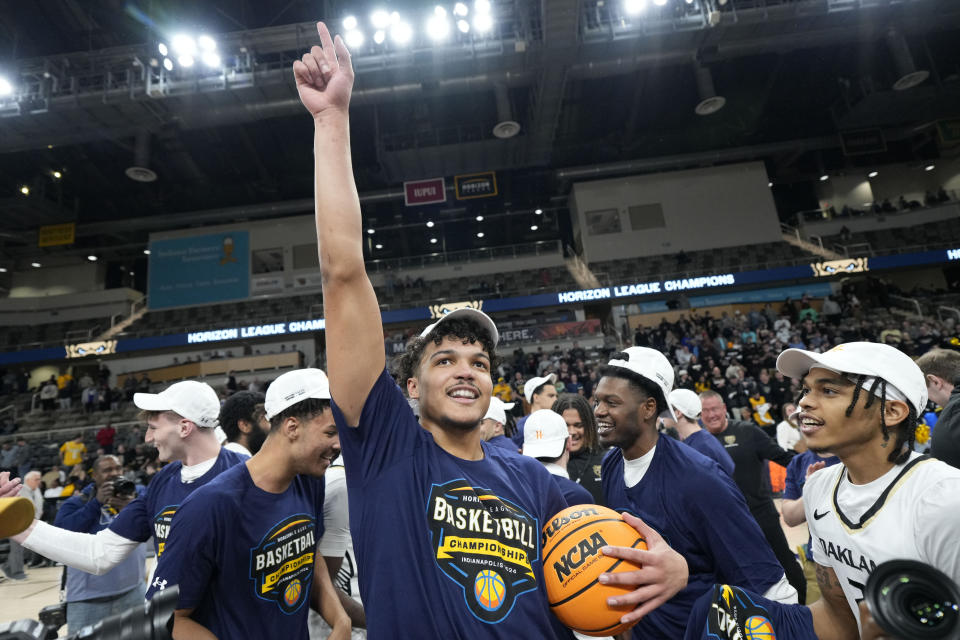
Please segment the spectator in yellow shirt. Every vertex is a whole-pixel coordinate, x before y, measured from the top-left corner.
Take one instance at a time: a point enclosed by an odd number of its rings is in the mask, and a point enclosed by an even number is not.
[[[493,394],[499,398],[504,402],[508,403],[512,401],[512,390],[509,384],[506,383],[504,377],[499,377],[497,383],[493,388]]]
[[[61,463],[68,468],[72,467],[83,462],[83,459],[87,452],[87,447],[82,443],[81,434],[77,434],[74,438],[64,443],[60,448]]]

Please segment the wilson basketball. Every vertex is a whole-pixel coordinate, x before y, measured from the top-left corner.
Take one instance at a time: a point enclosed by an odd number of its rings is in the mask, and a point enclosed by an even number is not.
[[[628,593],[633,589],[620,586],[599,584],[596,579],[600,574],[610,572],[616,573],[637,570],[639,566],[619,559],[605,556],[599,550],[606,545],[647,549],[646,540],[615,511],[598,505],[576,505],[560,512],[543,528],[543,568],[548,599],[552,610],[559,620],[572,629],[586,635],[597,636],[608,636],[617,634],[629,627],[620,623],[620,618],[635,607],[609,607],[607,598]]]

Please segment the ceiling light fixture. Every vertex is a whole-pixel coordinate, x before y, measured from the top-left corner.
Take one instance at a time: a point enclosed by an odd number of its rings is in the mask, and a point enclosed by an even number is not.
[[[531,231],[535,231],[538,230],[538,225],[531,225],[530,229]]]
[[[352,15],[348,15],[343,19],[342,24],[343,28],[347,31],[351,31],[357,28],[358,24],[357,18]]]
[[[868,176],[870,178],[874,178],[878,175],[878,171],[875,170],[870,172],[869,171]]]
[[[538,208],[534,211],[535,215],[542,215],[543,211],[542,209]]]
[[[42,266],[41,263],[37,262],[33,262],[32,261],[31,266],[35,268],[39,268]]]
[[[383,249],[383,245],[378,243],[378,244],[375,245],[375,248],[378,250]]]
[[[52,176],[56,179],[58,179],[62,178],[62,173],[59,171],[55,170],[52,172]]]
[[[367,229],[367,232],[369,235],[373,235],[375,233],[375,229],[371,227]]]
[[[144,249],[143,252],[143,254],[148,255],[150,255],[151,252],[150,249]]]
[[[169,58],[165,58],[163,62],[163,64],[164,68],[168,71],[172,71],[174,67],[173,61]]]
[[[166,44],[162,42],[161,42],[159,43],[158,44],[158,50],[161,56],[167,56],[169,52],[168,48]]]
[[[485,232],[479,232],[475,235],[477,235],[477,238],[483,238],[485,234],[483,233]]]
[[[924,167],[924,170],[928,172],[933,170],[935,169],[935,165],[933,164],[929,164]]]
[[[26,196],[30,194],[30,190],[28,186],[27,185],[23,185],[20,189],[21,194],[25,195]]]
[[[433,237],[429,239],[431,244],[435,244],[438,242],[437,238]]]
[[[363,44],[365,37],[362,31],[355,29],[346,32],[344,39],[348,47],[352,49],[359,49]]]
[[[87,256],[88,261],[94,262],[98,259],[96,255],[92,255],[92,254]]]
[[[822,182],[826,181],[829,179],[829,175],[825,174],[824,174],[820,176],[819,180]]]
[[[202,34],[198,37],[197,42],[201,50],[206,51],[213,51],[217,49],[217,44],[215,40],[210,36],[206,34]]]
[[[428,228],[432,228],[433,227],[435,223],[432,221],[428,221],[427,220],[426,225]]]
[[[476,215],[476,221],[478,222],[482,222],[484,218],[482,215],[478,215],[477,217]]]

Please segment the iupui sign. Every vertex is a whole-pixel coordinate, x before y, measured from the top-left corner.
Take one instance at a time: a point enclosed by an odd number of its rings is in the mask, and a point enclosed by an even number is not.
[[[405,206],[417,206],[441,203],[446,202],[445,181],[443,177],[424,180],[404,182],[404,192]]]

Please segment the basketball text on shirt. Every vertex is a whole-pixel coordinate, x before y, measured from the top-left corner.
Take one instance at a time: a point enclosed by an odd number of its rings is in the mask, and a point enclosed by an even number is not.
[[[154,531],[154,535],[157,545],[157,553],[158,557],[163,554],[166,542],[169,536],[171,522],[176,512],[180,505],[169,505],[164,507],[155,515],[153,525]]]
[[[498,623],[510,613],[517,597],[538,587],[531,563],[539,558],[537,521],[521,508],[492,494],[486,489],[472,487],[463,480],[454,480],[432,488],[427,511],[436,561],[441,571],[463,589],[467,607],[474,616],[487,623]]]
[[[272,527],[257,547],[251,549],[250,576],[254,583],[255,595],[260,598],[276,602],[281,611],[287,614],[295,613],[307,599],[312,579],[316,544],[315,535],[316,525],[313,517],[302,513],[287,517]]]

